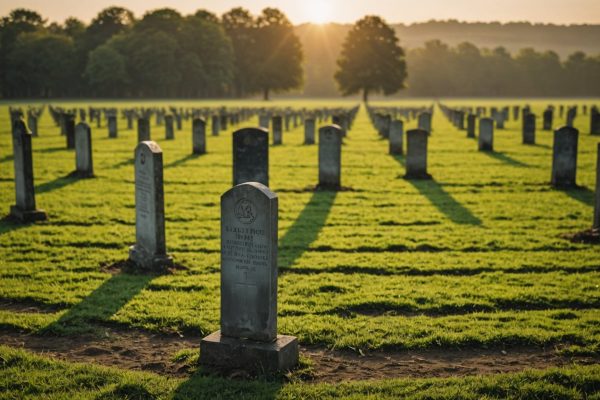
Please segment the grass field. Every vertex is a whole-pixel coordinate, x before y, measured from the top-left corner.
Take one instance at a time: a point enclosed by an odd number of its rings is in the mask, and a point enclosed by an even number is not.
[[[297,336],[302,345],[357,352],[462,349],[554,348],[563,354],[585,354],[598,361],[600,354],[600,248],[596,245],[572,243],[560,236],[589,228],[592,221],[597,137],[589,135],[589,116],[578,115],[575,125],[579,130],[578,190],[558,191],[549,186],[553,134],[538,129],[536,146],[521,145],[520,121],[509,120],[505,130],[495,131],[495,153],[478,153],[476,141],[454,128],[436,108],[429,145],[429,168],[433,181],[404,181],[404,158],[389,156],[387,142],[379,138],[362,107],[342,151],[342,184],[354,190],[335,193],[305,190],[317,183],[317,146],[303,146],[303,127],[284,133],[284,145],[270,148],[270,188],[279,195],[279,333]],[[153,276],[109,273],[103,268],[127,259],[129,246],[135,242],[133,154],[137,135],[119,120],[119,139],[109,139],[105,123],[101,129],[92,128],[96,179],[77,179],[68,176],[75,168],[74,157],[46,110],[33,145],[37,205],[50,215],[47,222],[23,226],[4,220],[0,222],[0,331],[46,337],[103,333],[107,328],[200,337],[219,329],[219,198],[231,185],[231,132],[207,138],[208,155],[191,157],[191,121],[186,121],[173,142],[164,140],[164,127],[152,126],[152,135],[164,152],[165,201],[167,248],[177,263],[189,268],[171,275]],[[412,396],[416,398],[505,398],[582,398],[600,391],[599,365],[469,378],[363,381],[339,385],[305,383],[299,377],[286,384],[276,381],[231,381],[212,377],[166,378],[150,374],[55,362],[0,346],[0,399],[43,396],[55,398],[118,398],[139,393],[141,397],[235,397],[326,398],[340,395],[350,398]],[[13,163],[7,105],[0,106],[0,212],[6,214],[14,202]],[[287,101],[271,105],[299,107],[355,105],[344,101]],[[445,102],[450,106],[523,104],[527,102],[462,100]],[[550,101],[527,101],[538,116]],[[117,102],[96,105],[132,107],[154,103]],[[176,102],[181,106],[216,106],[222,103]],[[411,106],[431,103],[400,101],[381,105]],[[570,100],[562,104],[600,104],[590,100]],[[85,106],[89,103],[65,103],[61,106]],[[230,103],[226,105],[264,105],[260,103]]]

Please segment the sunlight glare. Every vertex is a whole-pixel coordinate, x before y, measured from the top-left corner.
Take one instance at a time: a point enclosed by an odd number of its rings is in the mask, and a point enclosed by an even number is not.
[[[333,6],[331,1],[327,0],[304,0],[304,17],[306,21],[311,23],[318,24],[323,24],[331,21],[332,16],[333,12]]]

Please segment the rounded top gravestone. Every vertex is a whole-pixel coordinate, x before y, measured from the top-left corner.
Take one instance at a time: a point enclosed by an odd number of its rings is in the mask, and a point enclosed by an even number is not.
[[[268,187],[269,180],[268,167],[269,164],[268,159],[268,130],[261,128],[245,128],[233,132],[233,186],[248,182],[259,182]]]

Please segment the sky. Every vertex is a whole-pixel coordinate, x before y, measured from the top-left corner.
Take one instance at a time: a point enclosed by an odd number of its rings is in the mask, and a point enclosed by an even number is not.
[[[600,24],[600,0],[206,0],[202,1],[184,0],[0,0],[0,15],[7,15],[12,9],[22,7],[36,10],[51,21],[62,22],[66,17],[73,16],[88,22],[102,9],[116,4],[132,10],[137,17],[149,10],[166,7],[174,8],[184,14],[189,14],[201,8],[220,14],[234,7],[241,6],[256,14],[266,7],[275,7],[281,9],[295,25],[306,22],[320,23],[329,22],[350,23],[367,14],[381,15],[390,23],[411,23],[431,20],[456,19],[463,21],[528,21],[538,23],[573,24],[590,23]]]

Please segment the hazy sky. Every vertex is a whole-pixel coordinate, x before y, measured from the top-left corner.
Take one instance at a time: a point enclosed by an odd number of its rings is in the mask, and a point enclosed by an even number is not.
[[[11,10],[18,7],[24,7],[36,10],[51,21],[62,21],[69,16],[75,16],[89,22],[101,9],[113,5],[119,5],[131,9],[138,17],[148,10],[164,7],[174,8],[185,14],[204,8],[219,14],[236,6],[240,6],[250,9],[253,13],[257,13],[263,8],[269,6],[281,8],[294,23],[311,22],[352,22],[366,14],[375,14],[383,16],[388,22],[401,22],[406,23],[426,21],[432,19],[456,19],[468,21],[526,21],[564,24],[573,23],[600,23],[600,0],[206,0],[202,1],[184,0],[0,0],[0,14],[5,15]]]

